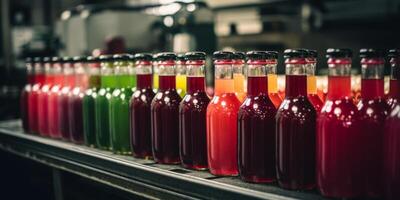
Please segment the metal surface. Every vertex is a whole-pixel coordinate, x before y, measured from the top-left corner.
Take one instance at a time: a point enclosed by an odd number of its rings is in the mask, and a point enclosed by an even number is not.
[[[168,199],[323,199],[315,191],[309,192],[300,192],[284,190],[273,184],[251,184],[240,181],[238,177],[216,177],[205,171],[196,171],[185,169],[176,165],[163,165],[157,164],[150,160],[136,159],[129,156],[120,156],[104,151],[38,136],[24,134],[21,128],[20,121],[8,121],[6,122],[0,122],[0,149],[25,157],[58,169],[70,172],[106,185],[110,186],[139,197],[155,199],[159,198]]]

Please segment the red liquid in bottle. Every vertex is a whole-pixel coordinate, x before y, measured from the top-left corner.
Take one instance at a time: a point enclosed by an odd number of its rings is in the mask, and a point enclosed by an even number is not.
[[[286,82],[285,97],[276,115],[277,123],[277,140],[276,147],[277,179],[280,186],[287,189],[312,189],[315,185],[315,136],[316,112],[313,106],[307,98],[307,79],[306,75],[286,75]]]
[[[400,96],[400,91],[399,84],[400,86],[400,81],[396,79],[391,79],[390,81],[389,92],[387,98],[387,102],[390,108],[393,108],[396,104],[396,102],[399,102]]]
[[[40,90],[44,83],[45,78],[44,74],[40,73],[36,73],[34,78],[35,82],[35,83],[32,87],[32,91],[29,93],[28,98],[29,107],[27,108],[29,109],[28,113],[29,123],[30,133],[34,134],[38,134],[39,133],[38,124],[39,124],[38,119],[38,95]]]
[[[137,74],[137,88],[132,97],[130,107],[130,116],[131,124],[130,128],[132,150],[135,157],[144,158],[152,158],[151,135],[151,102],[155,95],[152,89],[152,74]]]
[[[389,200],[395,200],[400,199],[400,189],[399,191],[400,185],[400,104],[398,101],[394,106],[386,120],[385,126],[384,145],[384,171],[383,169],[385,199]]]
[[[49,136],[49,129],[48,122],[49,124],[48,115],[48,100],[50,89],[54,83],[55,78],[53,74],[47,74],[47,72],[46,71],[45,79],[45,83],[38,92],[38,127],[40,135],[45,136]]]
[[[151,105],[151,113],[152,135],[152,148],[154,160],[159,163],[168,164],[176,164],[180,163],[179,152],[179,103],[181,99],[175,88],[175,75],[159,75],[159,90],[153,99]]]
[[[58,102],[63,80],[63,75],[61,74],[56,74],[55,76],[55,80],[54,84],[50,89],[48,97],[48,119],[49,123],[48,125],[49,133],[52,138],[61,138],[60,129],[60,124],[58,116],[59,116],[59,102]]]
[[[360,131],[360,123],[357,108],[354,104],[351,98],[351,79],[349,75],[344,76],[332,76],[328,77],[328,92],[327,99],[322,109],[317,121],[317,181],[318,187],[322,195],[330,197],[341,198],[348,198],[355,197],[361,194],[364,183],[362,179],[362,175],[360,170],[361,166],[361,152],[359,146],[360,142],[360,138],[364,137]]]
[[[260,183],[272,182],[276,180],[275,157],[275,117],[277,109],[271,100],[268,94],[268,82],[266,76],[249,76],[248,79],[247,92],[247,96],[244,102],[239,109],[238,118],[238,157],[240,177],[246,181]]]
[[[182,101],[181,101],[179,110],[180,138],[180,157],[183,166],[194,169],[207,169],[207,155],[206,122],[206,118],[207,106],[210,101],[205,91],[205,78],[202,76],[199,77],[187,76],[187,93]]]
[[[74,79],[73,75],[69,74],[68,75],[64,75],[63,84],[63,88],[62,86],[61,92],[58,99],[59,107],[58,106],[59,114],[59,118],[58,120],[60,124],[59,123],[59,128],[60,128],[59,132],[63,140],[65,140],[69,141],[70,139],[70,127],[69,123],[70,119],[69,110],[69,106],[68,101],[71,90],[72,86],[73,88]]]

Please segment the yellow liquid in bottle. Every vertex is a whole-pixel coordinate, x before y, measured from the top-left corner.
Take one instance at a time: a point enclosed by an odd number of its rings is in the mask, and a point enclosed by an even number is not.
[[[156,91],[159,87],[159,75],[157,74],[153,74],[153,89],[156,89]]]
[[[269,74],[267,75],[268,81],[268,93],[277,93],[278,91],[278,84],[277,75],[275,74]]]
[[[176,75],[176,85],[177,93],[183,98],[186,94],[187,87],[186,83],[187,85],[186,79],[186,75],[183,75],[180,74]]]
[[[245,76],[242,74],[233,74],[234,84],[234,90],[236,95],[240,102],[243,102],[246,96],[245,85]]]
[[[317,94],[317,83],[316,76],[312,76],[310,75],[308,76],[307,77],[307,94]]]

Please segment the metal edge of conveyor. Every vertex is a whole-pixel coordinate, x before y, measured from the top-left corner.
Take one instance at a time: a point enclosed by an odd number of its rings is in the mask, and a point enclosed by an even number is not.
[[[147,166],[100,152],[94,151],[64,142],[36,136],[19,133],[0,127],[0,135],[1,141],[14,141],[22,145],[26,145],[35,150],[53,156],[53,158],[64,159],[75,162],[112,173],[121,177],[124,177],[159,188],[185,195],[188,197],[195,197],[203,199],[274,199],[278,200],[285,199],[297,199],[290,197],[269,193],[262,192],[231,185],[187,175]]]

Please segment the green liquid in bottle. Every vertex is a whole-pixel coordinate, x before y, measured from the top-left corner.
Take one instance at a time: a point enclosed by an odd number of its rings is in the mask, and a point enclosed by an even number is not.
[[[97,93],[100,86],[100,76],[98,75],[90,75],[89,80],[89,89],[85,92],[85,96],[83,98],[83,121],[84,139],[85,145],[92,147],[96,147],[96,133],[95,112],[95,98],[97,97]]]
[[[114,153],[118,154],[127,155],[131,154],[130,135],[129,105],[132,94],[136,85],[136,75],[122,74],[124,75],[117,75],[118,83],[118,88],[115,89],[111,98],[109,101],[110,109],[110,126],[111,146]]]

